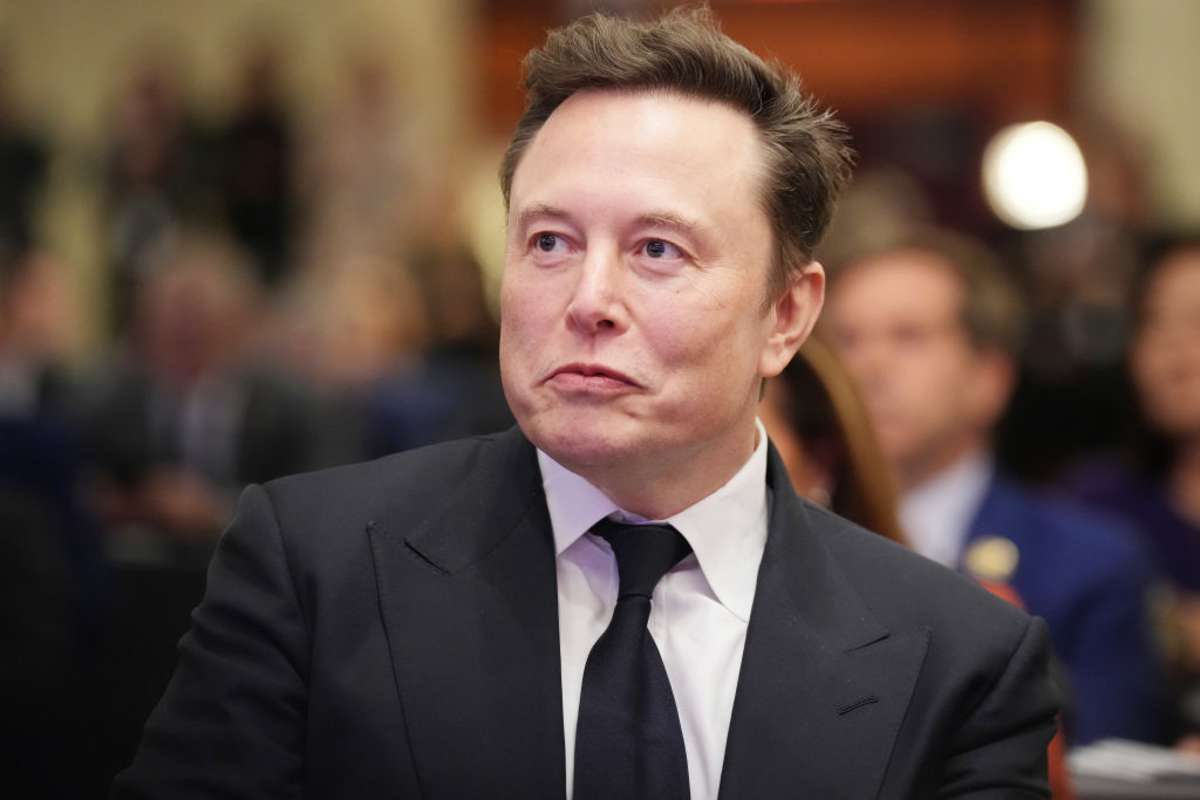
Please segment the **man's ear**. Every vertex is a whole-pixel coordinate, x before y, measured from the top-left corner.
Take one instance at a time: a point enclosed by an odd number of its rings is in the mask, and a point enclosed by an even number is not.
[[[770,308],[771,329],[760,360],[760,375],[765,378],[775,377],[784,369],[811,332],[823,306],[825,294],[825,274],[821,263],[812,261],[799,270],[789,275],[787,287]]]

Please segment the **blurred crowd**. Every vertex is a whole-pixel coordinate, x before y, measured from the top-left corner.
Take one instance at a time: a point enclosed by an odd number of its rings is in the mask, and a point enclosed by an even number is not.
[[[61,796],[99,796],[108,778],[131,758],[143,722],[172,670],[174,646],[203,590],[204,568],[245,484],[511,426],[495,359],[497,330],[488,309],[479,267],[465,244],[420,236],[420,213],[408,122],[393,101],[386,70],[366,57],[347,71],[345,95],[316,131],[299,132],[280,95],[278,53],[266,47],[249,50],[228,118],[200,124],[169,63],[150,58],[135,69],[113,108],[108,140],[95,158],[102,206],[105,275],[102,316],[110,322],[104,344],[80,360],[72,345],[83,322],[70,267],[39,241],[37,211],[54,153],[33,128],[23,126],[0,90],[0,528],[3,532],[4,650],[22,657],[3,660],[5,766],[62,784]],[[83,767],[64,773],[51,763],[65,754]]]
[[[38,239],[36,214],[53,153],[0,88],[0,532],[5,651],[22,657],[0,659],[5,752],[20,769],[61,783],[62,795],[95,794],[132,755],[143,721],[165,685],[189,611],[202,594],[205,564],[244,484],[511,426],[496,367],[496,335],[479,266],[466,245],[422,235],[430,198],[413,190],[421,164],[403,108],[393,104],[386,71],[367,58],[347,72],[342,103],[313,131],[300,132],[281,96],[279,54],[266,46],[246,52],[235,104],[219,123],[199,123],[169,64],[151,59],[136,68],[114,106],[96,177],[103,197],[106,343],[80,363],[70,345],[80,315],[67,266]],[[816,338],[767,393],[762,412],[799,492],[970,576],[1048,620],[1070,701],[1063,720],[1068,745],[1115,736],[1175,744],[1200,727],[1200,237],[1146,230],[1126,160],[1103,161],[1085,215],[1054,230],[1021,235],[946,212],[926,182],[868,154],[823,252],[830,278],[828,308]],[[65,753],[86,767],[66,773],[53,763]]]

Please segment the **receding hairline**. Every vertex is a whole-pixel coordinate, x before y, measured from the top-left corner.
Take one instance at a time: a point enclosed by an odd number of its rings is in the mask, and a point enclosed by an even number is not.
[[[698,92],[694,92],[667,85],[649,85],[645,86],[615,86],[591,87],[578,90],[565,97],[537,127],[529,138],[524,142],[511,166],[503,193],[503,198],[506,212],[510,210],[512,190],[516,183],[517,173],[529,152],[535,145],[542,132],[561,109],[577,97],[586,99],[608,96],[621,96],[632,97],[654,95],[691,101],[703,106],[723,108],[745,121],[753,130],[757,147],[757,174],[752,177],[758,185],[754,188],[759,196],[760,208],[769,215],[770,176],[772,154],[762,126],[754,115],[735,103]]]

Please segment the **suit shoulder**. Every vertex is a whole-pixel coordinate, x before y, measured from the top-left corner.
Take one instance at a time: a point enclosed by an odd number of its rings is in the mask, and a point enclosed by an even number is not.
[[[1024,611],[995,596],[975,581],[913,551],[825,510],[809,506],[807,510],[827,549],[869,608],[886,624],[901,627],[914,624],[928,627],[936,633],[951,628],[968,630],[975,626],[992,629],[1003,641],[1022,636],[1031,619]]]
[[[358,462],[290,475],[268,482],[267,487],[272,495],[284,496],[294,493],[304,494],[316,489],[326,488],[371,486],[384,476],[391,483],[398,476],[427,481],[435,481],[470,469],[485,449],[496,439],[496,434],[451,441],[394,453],[367,461]]]
[[[282,529],[293,535],[298,531],[323,527],[323,521],[344,527],[348,524],[365,523],[382,515],[406,514],[415,519],[435,507],[481,465],[487,463],[498,444],[498,434],[443,443],[393,454],[376,459],[283,477],[266,483],[264,487],[271,501]]]

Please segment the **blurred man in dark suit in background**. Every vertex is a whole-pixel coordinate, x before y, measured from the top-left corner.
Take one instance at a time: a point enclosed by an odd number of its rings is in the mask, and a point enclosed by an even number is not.
[[[161,264],[140,287],[128,352],[91,386],[83,416],[88,443],[99,474],[97,492],[106,521],[117,532],[136,526],[179,540],[211,541],[230,514],[236,494],[246,483],[266,480],[313,465],[314,418],[304,390],[253,357],[257,287],[239,252],[221,237],[189,232],[166,245]]]

